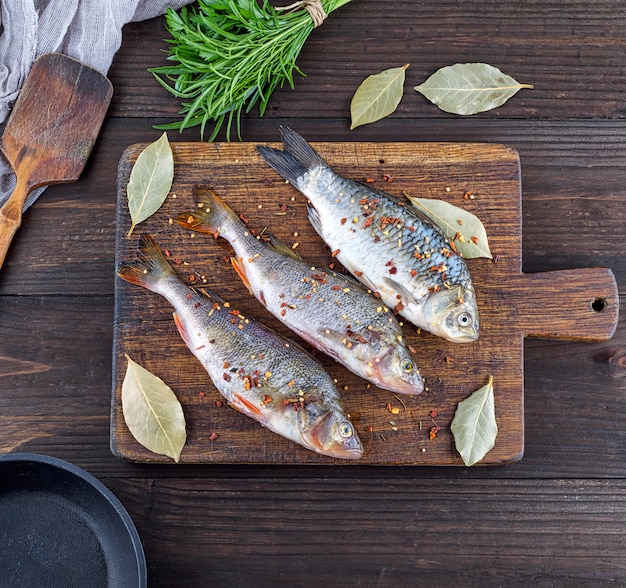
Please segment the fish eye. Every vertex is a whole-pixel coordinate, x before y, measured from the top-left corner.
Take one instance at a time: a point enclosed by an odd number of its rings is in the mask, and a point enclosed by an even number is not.
[[[339,428],[340,433],[342,437],[347,438],[352,437],[353,433],[353,430],[351,425],[347,422],[342,422]]]
[[[471,316],[467,313],[465,312],[460,314],[457,318],[457,321],[460,327],[466,327],[470,325],[472,321],[471,320]]]
[[[406,359],[403,359],[400,365],[401,368],[403,372],[407,373],[412,372],[414,368],[414,364],[413,363],[409,358],[404,358]]]

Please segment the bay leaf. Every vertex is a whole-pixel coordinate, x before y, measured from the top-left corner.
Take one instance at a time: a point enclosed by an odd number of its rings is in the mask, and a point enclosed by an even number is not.
[[[171,188],[174,175],[174,168],[173,155],[166,132],[159,139],[146,147],[139,155],[131,171],[127,188],[128,205],[132,223],[128,234],[129,238],[136,225],[150,217],[161,207]]]
[[[392,68],[370,76],[365,79],[357,89],[351,101],[351,130],[359,126],[375,122],[387,116],[395,111],[402,98],[405,78],[405,72],[409,64],[400,67]]]
[[[441,68],[427,79],[424,83],[414,88],[442,110],[450,113],[462,115],[470,115],[499,107],[520,90],[524,88],[533,88],[532,85],[518,83],[515,79],[505,74],[495,67],[485,63],[464,63]]]
[[[495,415],[495,407],[492,375],[487,384],[474,392],[467,398],[458,404],[451,426],[451,431],[454,437],[456,448],[466,466],[470,466],[482,460],[489,451],[493,448],[498,431]]]
[[[186,425],[182,406],[171,388],[155,375],[125,354],[128,364],[122,387],[121,399],[124,419],[133,437],[143,446],[154,453],[168,456],[178,462],[186,440]]]
[[[481,220],[472,213],[443,200],[424,198],[418,198],[404,193],[414,206],[442,230],[448,239],[453,242],[456,250],[465,258],[475,258],[479,257],[492,258],[489,246],[486,230]]]

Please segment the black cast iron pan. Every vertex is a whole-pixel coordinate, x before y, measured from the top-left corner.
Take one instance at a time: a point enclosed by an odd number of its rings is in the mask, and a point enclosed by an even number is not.
[[[23,453],[0,456],[0,587],[91,588],[142,588],[146,586],[146,562],[140,539],[131,518],[120,502],[101,482],[85,471],[65,461],[47,456]]]

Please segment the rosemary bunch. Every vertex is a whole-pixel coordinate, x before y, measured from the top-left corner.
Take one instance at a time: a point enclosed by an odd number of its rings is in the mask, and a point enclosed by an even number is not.
[[[178,114],[185,116],[181,121],[160,125],[161,129],[183,129],[200,125],[202,138],[209,122],[214,123],[209,142],[214,139],[222,126],[226,121],[226,137],[230,140],[232,124],[236,121],[237,133],[240,138],[242,112],[249,112],[258,102],[261,117],[265,111],[272,92],[286,82],[293,88],[293,71],[304,74],[295,63],[304,44],[314,27],[313,19],[307,10],[282,11],[275,9],[265,0],[260,4],[255,0],[199,0],[196,7],[182,8],[178,13],[168,7],[166,14],[166,25],[172,37],[168,58],[173,64],[149,69],[162,85],[181,100],[182,107]],[[349,0],[320,0],[326,15],[350,1]]]

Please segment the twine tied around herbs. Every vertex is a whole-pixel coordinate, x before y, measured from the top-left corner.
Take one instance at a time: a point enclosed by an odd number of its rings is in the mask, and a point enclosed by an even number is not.
[[[279,11],[292,12],[301,8],[307,9],[313,20],[314,28],[316,28],[322,24],[327,17],[327,14],[323,8],[321,0],[300,0],[284,7],[277,7],[276,10]]]

